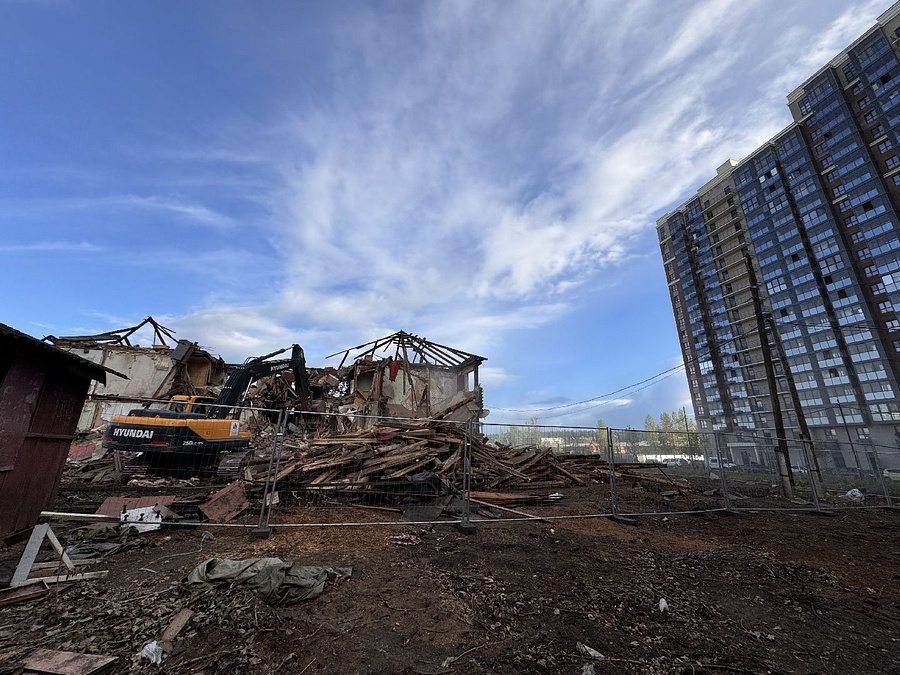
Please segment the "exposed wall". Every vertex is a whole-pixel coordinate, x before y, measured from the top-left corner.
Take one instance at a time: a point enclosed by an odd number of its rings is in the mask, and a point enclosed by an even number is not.
[[[125,375],[128,379],[111,375],[106,385],[95,383],[90,390],[90,396],[114,396],[124,398],[138,398],[163,397],[176,383],[176,369],[178,365],[172,359],[172,350],[109,345],[82,347],[66,347],[66,351]],[[221,385],[224,379],[224,364],[202,351],[187,360],[184,373],[193,388],[202,390],[207,387]],[[87,400],[78,422],[78,432],[84,432],[102,426],[114,415],[123,414],[137,405],[133,402],[121,402],[105,400]]]
[[[384,414],[396,416],[425,417],[444,415],[443,419],[461,421],[478,417],[482,408],[482,398],[480,388],[472,390],[466,389],[468,379],[465,370],[428,364],[411,364],[401,363],[392,382],[390,378],[390,362],[358,363],[355,378],[356,389],[354,405],[359,411],[366,407],[369,414]],[[473,400],[448,413],[447,411],[470,398]]]
[[[90,391],[90,395],[108,395],[128,398],[149,397],[164,388],[173,368],[173,362],[168,351],[110,346],[84,349],[74,348],[68,351],[127,376],[127,380],[120,377],[110,376],[106,386],[95,382]],[[90,400],[86,402],[78,422],[78,431],[87,431],[105,424],[114,415],[123,414],[137,405],[133,402],[121,402],[97,400]]]

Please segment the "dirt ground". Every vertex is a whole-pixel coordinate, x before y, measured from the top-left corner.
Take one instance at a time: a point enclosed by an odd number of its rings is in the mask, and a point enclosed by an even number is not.
[[[354,673],[500,673],[754,673],[900,673],[900,510],[856,508],[826,517],[797,512],[724,514],[706,513],[644,517],[632,526],[601,518],[477,525],[475,534],[465,534],[448,525],[424,528],[404,525],[328,528],[277,528],[268,540],[250,540],[246,530],[231,528],[164,529],[144,535],[145,544],[107,558],[96,568],[110,571],[106,579],[58,585],[42,599],[0,608],[0,673],[12,673],[35,647],[118,656],[114,672],[347,674]],[[185,589],[179,581],[196,565],[211,557],[239,559],[271,555],[291,562],[353,567],[351,579],[329,585],[318,599],[287,607],[272,608],[243,586],[198,592]],[[285,508],[274,515],[281,522],[376,522],[397,520],[396,513],[368,508]],[[142,646],[156,638],[183,607],[196,612],[160,666],[136,658]],[[23,547],[20,543],[0,550],[0,572],[7,578]],[[557,514],[572,506],[550,504],[527,509],[541,515]]]

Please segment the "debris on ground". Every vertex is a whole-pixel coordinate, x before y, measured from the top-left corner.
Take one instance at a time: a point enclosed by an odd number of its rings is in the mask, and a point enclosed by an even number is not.
[[[109,672],[117,659],[111,656],[86,654],[44,649],[37,649],[24,660],[23,667],[25,672],[38,675],[98,675]]]
[[[207,500],[198,506],[211,523],[227,523],[234,519],[250,506],[245,487],[244,481],[240,480],[231,483],[214,494]]]
[[[846,508],[839,517],[823,519],[795,512],[744,512],[738,517],[701,513],[641,518],[637,527],[622,527],[604,518],[480,524],[472,537],[448,527],[418,529],[399,523],[395,526],[287,528],[278,523],[382,522],[386,514],[359,508],[281,506],[269,540],[251,540],[239,527],[217,528],[214,540],[195,529],[171,528],[142,535],[156,545],[127,549],[103,561],[110,574],[105,580],[53,585],[40,597],[0,607],[0,675],[13,675],[36,648],[116,657],[116,673],[247,673],[303,672],[307,675],[464,672],[473,675],[506,672],[561,674],[682,675],[686,673],[893,673],[900,606],[895,560],[900,544],[900,516],[895,510]],[[331,586],[312,603],[273,607],[245,584],[193,590],[179,582],[203,560],[214,558],[242,561],[252,558],[296,559],[302,554],[304,564],[354,568],[351,580]],[[599,486],[567,488],[565,501],[532,503],[527,509],[542,518],[595,507]],[[627,502],[640,492],[648,509],[662,510],[664,498],[623,484],[620,497]],[[0,571],[11,572],[24,544],[0,548]],[[166,655],[157,666],[135,656],[154,640]],[[394,546],[385,536],[415,533],[418,546]],[[579,652],[577,641],[602,655],[599,659]],[[665,599],[670,611],[659,612],[659,600]],[[238,519],[252,528],[255,517]]]

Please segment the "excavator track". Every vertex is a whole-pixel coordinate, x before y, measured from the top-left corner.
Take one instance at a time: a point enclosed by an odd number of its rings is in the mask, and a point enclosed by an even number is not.
[[[228,453],[221,455],[216,472],[216,478],[218,482],[230,482],[239,479],[242,474],[242,470],[246,459],[252,450],[248,448],[242,450]]]

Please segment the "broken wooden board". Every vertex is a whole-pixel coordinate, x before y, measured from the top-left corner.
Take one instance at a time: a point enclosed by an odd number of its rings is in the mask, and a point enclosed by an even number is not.
[[[549,522],[544,519],[529,513],[495,504],[490,503],[473,498],[469,498],[471,502],[479,505],[488,507],[513,514],[521,517]]]
[[[548,499],[546,495],[527,494],[505,493],[478,491],[471,491],[469,494],[472,499],[476,499],[493,504],[514,503],[532,503],[550,501],[556,501]]]
[[[101,571],[63,574],[59,575],[33,578],[29,578],[23,581],[9,584],[12,586],[21,587],[35,584],[51,584],[72,582],[76,581],[93,580],[106,578],[108,574],[108,570]]]
[[[42,597],[49,593],[49,586],[42,582],[38,584],[0,589],[0,607],[25,602]]]
[[[159,496],[139,497],[108,497],[97,510],[95,513],[119,518],[123,511],[133,509],[160,506],[170,506],[178,498],[174,495],[157,495]]]
[[[160,635],[159,642],[163,650],[167,653],[171,653],[174,648],[174,641],[193,616],[194,612],[187,608],[182,608],[163,631]]]
[[[207,501],[198,506],[211,523],[226,523],[233,519],[250,506],[247,496],[244,482],[239,480],[231,483],[217,492]]]
[[[23,666],[25,673],[35,673],[51,675],[96,675],[110,671],[117,657],[104,655],[92,655],[38,648],[23,661]]]

